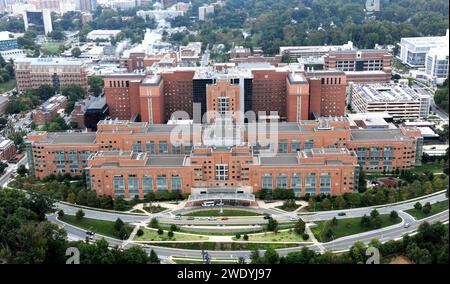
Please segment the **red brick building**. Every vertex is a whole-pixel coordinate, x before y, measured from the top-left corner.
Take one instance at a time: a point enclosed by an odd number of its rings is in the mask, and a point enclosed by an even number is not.
[[[291,189],[298,195],[327,193],[334,195],[338,195],[355,190],[360,166],[367,171],[387,171],[409,169],[420,163],[422,152],[422,144],[419,130],[406,128],[394,129],[352,129],[347,118],[322,118],[317,121],[301,121],[297,123],[276,123],[276,152],[269,156],[263,154],[269,146],[256,147],[247,130],[240,130],[238,125],[233,133],[243,132],[234,146],[225,147],[220,145],[220,139],[209,140],[205,135],[209,125],[163,125],[124,121],[108,120],[99,122],[97,133],[34,133],[29,135],[27,141],[28,158],[32,173],[41,178],[50,174],[67,173],[77,175],[86,169],[89,185],[99,194],[122,195],[130,199],[136,195],[140,197],[151,191],[173,191],[177,190],[188,193],[211,189],[233,188],[245,192],[254,192],[264,189]],[[191,130],[188,135],[172,141],[171,134],[180,127],[184,130]]]
[[[354,50],[330,51],[325,57],[325,68],[329,70],[337,70],[344,71],[347,76],[347,81],[357,83],[389,83],[392,75],[392,54],[386,50],[366,49]]]

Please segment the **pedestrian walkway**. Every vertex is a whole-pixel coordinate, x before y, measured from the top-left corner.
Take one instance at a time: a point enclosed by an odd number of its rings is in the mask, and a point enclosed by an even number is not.
[[[309,233],[310,239],[319,249],[321,253],[324,253],[326,251],[323,245],[317,240],[312,231],[310,227],[311,225],[312,224],[308,223],[307,222],[305,230],[308,235]]]

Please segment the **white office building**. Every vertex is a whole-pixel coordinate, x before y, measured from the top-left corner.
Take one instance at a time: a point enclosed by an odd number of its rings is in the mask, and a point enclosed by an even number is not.
[[[212,5],[207,5],[199,7],[199,20],[204,21],[207,15],[215,13],[214,12],[214,6]]]
[[[399,59],[405,64],[412,67],[425,67],[426,55],[430,50],[438,48],[448,48],[449,44],[449,31],[448,29],[445,36],[427,37],[418,37],[402,38],[399,44],[400,50]]]
[[[93,30],[87,34],[87,39],[93,41],[98,40],[96,39],[103,40],[111,40],[109,39],[114,38],[122,31],[118,30]]]
[[[426,55],[425,64],[425,72],[428,80],[436,84],[442,84],[448,76],[449,72],[449,48],[448,46],[445,48],[434,48],[429,51]]]
[[[397,120],[403,119],[407,120],[411,120],[428,117],[431,101],[431,96],[425,92],[418,92],[407,85],[403,84],[351,84],[351,101],[352,107],[355,111],[363,113],[378,112],[386,112]]]

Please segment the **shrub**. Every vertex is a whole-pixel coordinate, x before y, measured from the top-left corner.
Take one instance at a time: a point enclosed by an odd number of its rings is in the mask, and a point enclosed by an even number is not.
[[[85,214],[83,210],[81,209],[79,209],[76,213],[76,214],[75,216],[78,221],[82,220],[84,218]]]
[[[392,220],[396,220],[398,217],[398,213],[395,211],[391,211],[390,213],[390,217]]]
[[[243,236],[243,240],[248,241],[249,237],[247,234],[244,234]]]
[[[65,214],[63,210],[59,210],[58,212],[58,216],[59,218],[63,218]]]
[[[159,227],[158,232],[157,230],[158,235],[162,235],[164,232],[164,230],[160,228]]]
[[[153,228],[159,228],[159,222],[156,218],[152,218],[149,224],[150,227]]]
[[[238,233],[238,235],[237,233],[235,237],[237,238],[235,239],[240,239],[241,237],[242,236]]]
[[[305,232],[305,223],[302,219],[298,220],[294,227],[294,230],[296,234],[301,235]]]
[[[430,203],[428,202],[423,206],[422,211],[423,213],[427,215],[430,214],[432,207]]]
[[[171,238],[174,236],[174,232],[173,231],[169,231],[168,233],[168,237]]]
[[[417,202],[414,206],[415,209],[418,210],[422,210],[422,206],[420,202]]]
[[[178,227],[174,224],[173,224],[170,226],[170,230],[173,231],[177,231],[178,229]]]
[[[144,232],[142,229],[138,229],[138,232],[137,230],[136,235],[140,237],[141,236],[145,233]]]
[[[303,240],[305,240],[305,241],[309,239],[309,234],[305,233],[303,234],[302,235]]]

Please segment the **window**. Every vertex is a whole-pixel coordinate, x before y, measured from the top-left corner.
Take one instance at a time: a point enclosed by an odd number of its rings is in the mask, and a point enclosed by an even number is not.
[[[188,153],[189,154],[192,150],[192,145],[189,143],[185,143],[184,146],[184,153]]]
[[[281,153],[287,153],[288,149],[288,144],[287,140],[280,140],[278,150]]]
[[[130,198],[132,198],[136,196],[139,196],[139,184],[138,177],[134,176],[128,176],[128,190]]]
[[[146,144],[146,152],[149,154],[154,154],[156,153],[155,149],[155,145],[154,141],[147,141]]]
[[[290,187],[291,189],[294,193],[296,197],[299,197],[301,193],[302,188],[302,184],[301,175],[298,173],[293,173],[291,177],[291,183]]]
[[[166,141],[160,141],[158,146],[159,150],[159,153],[162,154],[167,154],[168,152],[168,145]]]
[[[226,115],[228,113],[229,109],[229,98],[227,97],[218,97],[218,105],[217,109],[219,114],[222,115]]]
[[[287,175],[285,174],[279,173],[281,174],[277,174],[276,183],[276,188],[279,189],[287,189]]]
[[[138,152],[136,153],[142,152],[142,148],[141,141],[135,141],[133,142],[132,151],[134,152]]]
[[[216,180],[228,180],[228,165],[226,164],[217,164],[216,167]]]
[[[172,175],[171,180],[171,191],[181,191],[182,189],[182,181],[181,176],[177,175]]]
[[[320,193],[330,193],[331,191],[331,175],[328,173],[321,173],[320,176]]]
[[[124,180],[123,176],[115,176],[113,179],[113,184],[114,194],[117,196],[123,196],[124,194]]]
[[[179,143],[176,143],[172,144],[172,153],[175,154],[180,154],[181,152],[181,147]]]
[[[272,174],[264,174],[262,177],[262,189],[267,189],[272,190],[273,188],[273,183]]]
[[[308,173],[305,180],[305,189],[306,193],[315,194],[316,192],[316,174],[314,173]]]
[[[144,195],[148,193],[153,192],[153,177],[148,175],[144,175],[146,176],[143,176],[143,193]]]
[[[291,147],[291,152],[296,152],[300,150],[300,142],[297,140],[292,140]]]
[[[157,190],[160,191],[166,191],[168,190],[167,183],[167,179],[166,175],[158,175],[157,178]]]
[[[310,149],[314,148],[314,140],[310,139],[306,139],[308,140],[305,140],[304,144],[304,148],[306,149]]]

